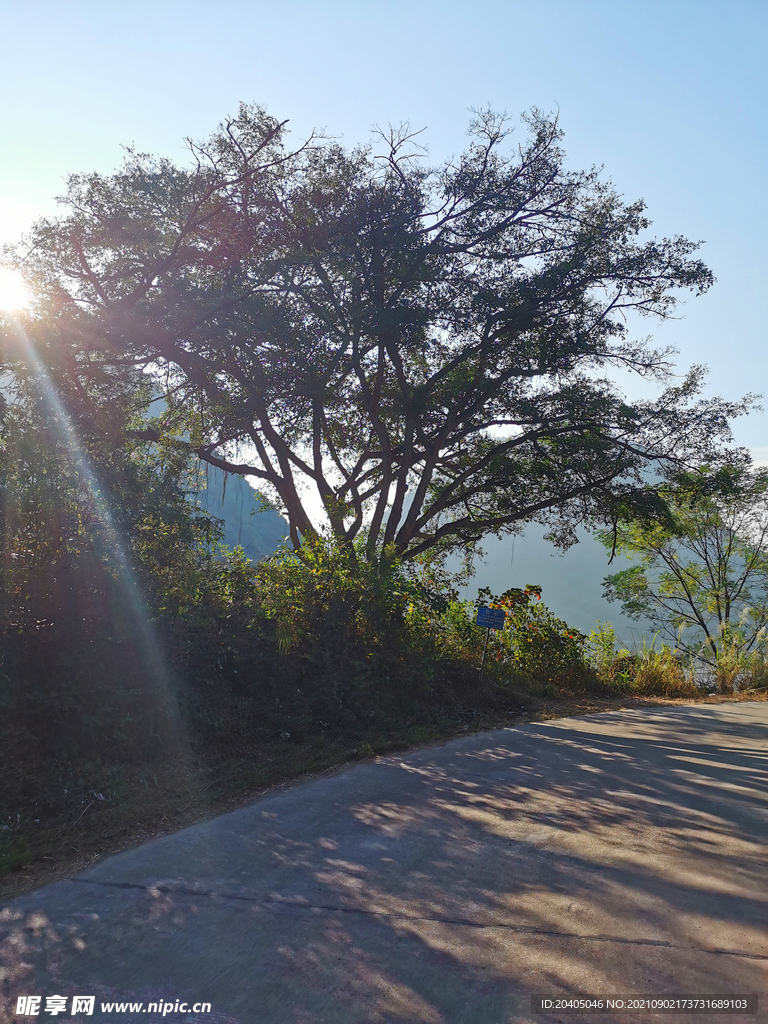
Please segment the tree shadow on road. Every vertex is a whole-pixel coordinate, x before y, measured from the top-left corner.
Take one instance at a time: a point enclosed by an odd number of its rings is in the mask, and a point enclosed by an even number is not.
[[[529,1020],[529,993],[660,994],[767,992],[768,949],[764,843],[768,834],[768,741],[765,728],[734,709],[676,708],[591,716],[497,731],[400,757],[389,757],[267,798],[239,811],[114,858],[46,898],[36,893],[15,902],[7,922],[6,953],[29,967],[14,976],[16,984],[57,977],[70,986],[104,980],[134,992],[191,986],[236,1021],[295,1021],[301,1024],[455,1022],[485,1024]],[[100,927],[78,920],[72,889],[88,889]],[[631,1022],[629,1015],[569,1016],[566,1011],[549,1019]],[[131,954],[130,970],[113,969],[138,934],[146,946]],[[48,913],[47,925],[29,926],[34,908]]]

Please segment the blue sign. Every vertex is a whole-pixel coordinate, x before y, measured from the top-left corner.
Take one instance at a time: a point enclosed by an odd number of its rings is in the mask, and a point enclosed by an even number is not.
[[[506,612],[502,609],[496,609],[483,606],[478,608],[476,623],[479,627],[494,629],[504,629],[506,618]]]

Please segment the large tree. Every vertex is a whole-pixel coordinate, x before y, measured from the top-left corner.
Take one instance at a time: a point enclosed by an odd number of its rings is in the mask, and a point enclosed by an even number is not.
[[[471,122],[469,148],[458,158],[432,168],[407,129],[380,133],[373,146],[349,150],[317,136],[295,150],[286,146],[286,128],[257,107],[244,107],[204,144],[189,143],[191,160],[186,167],[134,153],[114,176],[77,175],[70,178],[62,218],[38,223],[19,256],[42,298],[26,325],[39,353],[85,395],[90,375],[139,367],[154,375],[166,398],[165,413],[136,434],[148,443],[170,442],[227,471],[256,477],[286,512],[294,545],[323,525],[312,520],[307,485],[318,495],[335,540],[376,561],[385,551],[406,558],[471,543],[488,533],[510,531],[531,520],[548,521],[554,538],[567,542],[579,521],[614,519],[620,510],[662,515],[663,505],[646,481],[654,463],[716,463],[729,436],[727,420],[745,406],[697,398],[702,368],[672,382],[669,355],[629,336],[627,314],[669,318],[680,288],[703,293],[714,279],[685,238],[650,239],[642,201],[626,204],[598,170],[574,171],[566,167],[557,120],[535,111],[525,119],[526,137],[512,147],[506,119],[484,111]],[[628,402],[609,376],[614,368],[629,369],[664,385],[656,401]]]

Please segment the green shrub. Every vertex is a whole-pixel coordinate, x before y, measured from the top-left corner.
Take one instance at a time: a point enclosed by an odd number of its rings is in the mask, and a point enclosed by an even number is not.
[[[485,640],[485,630],[475,625],[475,611],[482,605],[503,609],[507,615],[504,630],[492,630],[488,640],[486,665],[489,677],[503,682],[521,678],[568,687],[580,687],[588,683],[593,674],[586,659],[586,637],[553,614],[545,605],[540,604],[541,587],[530,584],[525,589],[511,588],[500,595],[493,595],[488,588],[480,589],[475,604],[452,602],[440,618],[442,650],[451,656],[473,662],[480,658]]]

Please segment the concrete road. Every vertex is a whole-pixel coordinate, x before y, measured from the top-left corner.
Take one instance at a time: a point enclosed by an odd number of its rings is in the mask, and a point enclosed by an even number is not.
[[[386,757],[270,795],[233,813],[115,856],[77,877],[14,900],[0,914],[4,977],[0,1012],[11,1016],[18,995],[40,995],[43,1021],[46,996],[66,996],[69,1017],[73,995],[96,996],[96,1010],[78,1020],[215,1022],[219,1024],[511,1024],[522,1021],[768,1021],[768,703],[735,703],[614,712],[490,732],[403,756]],[[566,1010],[535,1018],[530,1010],[530,994],[696,995],[761,993],[760,1015],[574,1014]],[[147,1012],[150,1001],[189,1005],[187,1014]],[[101,1002],[143,1002],[142,1011],[101,1012]],[[201,1000],[212,1004],[211,1013],[190,1012]]]

